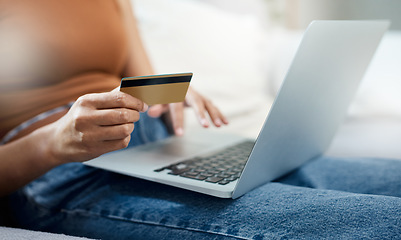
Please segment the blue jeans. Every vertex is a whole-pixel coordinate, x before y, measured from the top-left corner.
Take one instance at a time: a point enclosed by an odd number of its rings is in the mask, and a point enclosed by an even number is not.
[[[311,162],[282,178],[258,188],[235,200],[229,199],[221,199],[160,184],[121,175],[85,166],[79,163],[72,163],[57,167],[9,197],[9,202],[13,216],[20,226],[24,228],[86,237],[106,239],[279,239],[283,238],[298,239],[364,239],[369,238],[392,239],[401,237],[401,161],[377,159],[339,159],[323,157]],[[132,144],[136,145],[162,138],[168,135],[160,119],[151,119],[144,115],[136,126],[133,133]]]

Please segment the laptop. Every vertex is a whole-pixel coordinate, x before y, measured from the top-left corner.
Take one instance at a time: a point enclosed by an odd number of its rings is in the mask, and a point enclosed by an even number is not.
[[[381,40],[390,23],[386,20],[381,21],[315,21],[310,24],[305,33],[290,67],[262,128],[256,140],[214,131],[202,131],[179,137],[172,136],[164,140],[106,154],[84,163],[88,165],[131,176],[161,183],[222,198],[237,198],[257,187],[284,175],[323,154],[329,146],[336,132],[346,115],[348,107]]]

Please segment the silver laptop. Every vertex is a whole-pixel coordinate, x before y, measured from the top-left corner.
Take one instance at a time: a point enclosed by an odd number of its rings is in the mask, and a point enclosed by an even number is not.
[[[314,21],[308,27],[279,92],[256,141],[222,133],[203,131],[181,137],[171,137],[165,140],[107,154],[85,163],[90,166],[178,187],[222,198],[237,198],[259,186],[286,174],[325,152],[329,145],[337,129],[344,119],[349,105],[384,33],[389,27],[389,21]]]

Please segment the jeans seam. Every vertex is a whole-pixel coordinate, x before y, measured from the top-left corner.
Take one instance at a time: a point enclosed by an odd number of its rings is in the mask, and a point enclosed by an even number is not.
[[[114,220],[122,221],[127,222],[132,222],[142,224],[150,225],[175,229],[183,230],[187,230],[191,231],[218,235],[235,239],[247,240],[251,240],[252,238],[241,237],[235,236],[232,235],[219,232],[209,231],[193,228],[187,227],[189,228],[185,228],[177,226],[164,224],[165,225],[156,222],[144,221],[132,219],[111,215],[104,215],[97,213],[92,212],[83,210],[75,210],[61,209],[61,212],[68,214],[80,214],[89,216],[89,215],[108,218]]]

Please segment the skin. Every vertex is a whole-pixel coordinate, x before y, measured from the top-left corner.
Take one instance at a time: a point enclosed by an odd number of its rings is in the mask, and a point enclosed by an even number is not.
[[[68,162],[81,162],[89,160],[108,152],[127,147],[130,140],[130,135],[134,129],[134,123],[139,120],[139,113],[148,110],[148,114],[153,117],[158,117],[168,112],[176,135],[183,135],[184,116],[183,111],[185,107],[192,107],[201,125],[205,127],[210,127],[209,117],[211,122],[217,127],[228,124],[227,120],[217,107],[208,99],[193,89],[189,88],[185,101],[181,103],[168,104],[149,107],[141,101],[116,89],[110,92],[84,95],[77,99],[69,111],[61,118],[47,125],[40,127],[26,135],[7,144],[0,146],[0,197],[9,194],[55,167]],[[127,64],[126,75],[131,76],[149,75],[154,73],[139,34],[129,1],[121,0],[126,29],[130,39],[130,57]]]

